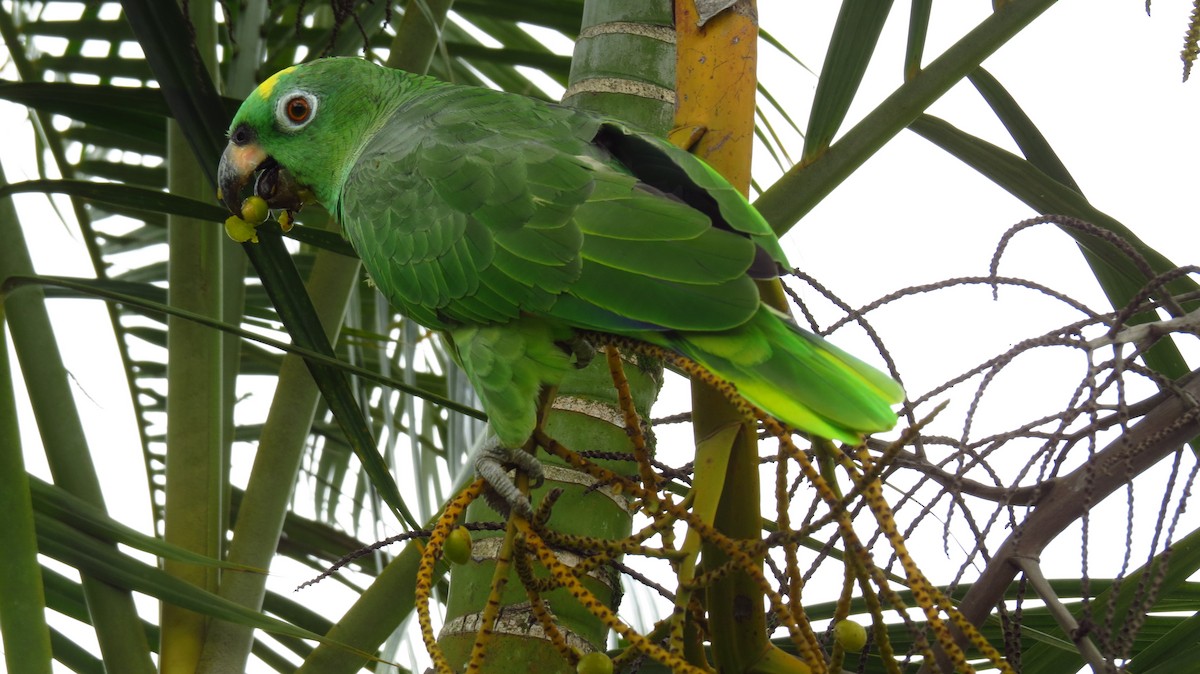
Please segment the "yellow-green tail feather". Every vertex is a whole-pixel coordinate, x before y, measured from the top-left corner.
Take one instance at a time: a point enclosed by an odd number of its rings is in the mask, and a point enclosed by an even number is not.
[[[797,429],[844,442],[859,443],[863,434],[888,430],[895,425],[897,417],[891,406],[903,400],[904,393],[899,384],[883,373],[817,336],[798,327],[789,319],[764,305],[750,321],[736,329],[707,333],[685,332],[647,336],[643,338],[675,350],[699,363],[714,374],[732,383],[748,401]]]

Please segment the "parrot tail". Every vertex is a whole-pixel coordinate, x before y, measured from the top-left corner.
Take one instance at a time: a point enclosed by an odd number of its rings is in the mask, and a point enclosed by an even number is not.
[[[900,385],[885,374],[836,347],[820,337],[801,328],[785,315],[763,305],[751,320],[735,329],[719,332],[691,332],[659,333],[643,338],[681,353],[737,387],[738,392],[750,402],[798,430],[853,444],[861,442],[863,433],[886,431],[895,425],[897,417],[891,406],[903,400],[904,392]]]

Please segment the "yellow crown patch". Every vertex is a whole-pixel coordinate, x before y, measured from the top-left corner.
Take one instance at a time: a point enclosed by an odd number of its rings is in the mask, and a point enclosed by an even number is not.
[[[262,82],[255,91],[264,101],[268,100],[279,79],[284,75],[294,70],[297,66],[292,66],[279,71]]]

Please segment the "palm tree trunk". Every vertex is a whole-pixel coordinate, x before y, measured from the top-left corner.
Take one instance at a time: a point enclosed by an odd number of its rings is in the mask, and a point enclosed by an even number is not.
[[[751,151],[753,146],[757,55],[757,18],[754,0],[740,0],[702,24],[693,1],[681,0],[676,3],[676,25],[679,38],[678,89],[679,102],[675,119],[676,138],[693,140],[689,148],[745,194],[749,192]],[[734,539],[761,539],[759,458],[755,424],[747,422],[718,391],[698,380],[692,384],[693,428],[697,444],[697,483],[701,483],[701,470],[724,471],[723,479],[716,478],[707,484],[721,484],[717,505],[712,522],[717,530]],[[720,577],[708,587],[704,598],[715,666],[721,672],[742,672],[760,660],[770,647],[761,590],[747,572],[736,571]],[[714,569],[728,559],[717,545],[702,544],[704,566]],[[758,282],[765,298],[780,300],[776,308],[787,309],[777,282]]]
[[[667,132],[674,104],[674,39],[670,1],[642,3],[587,2],[564,103],[601,112],[663,135]],[[544,426],[548,434],[570,449],[631,454],[632,450],[605,358],[601,354],[587,367],[570,374],[559,387]],[[571,672],[575,669],[541,631],[526,592],[510,567],[493,633],[484,652],[488,667],[503,671]],[[504,546],[502,533],[476,534],[472,562],[452,567],[446,622],[438,641],[452,667],[460,668],[470,657],[493,583],[497,558]],[[535,505],[552,489],[564,490],[553,509],[550,525],[560,533],[618,539],[630,533],[633,521],[622,497],[589,488],[592,479],[553,458],[547,460],[547,482],[532,494]],[[562,588],[540,594],[552,610],[559,630],[576,651],[604,650],[608,629]],[[646,419],[661,385],[661,365],[639,361],[626,369],[631,391],[640,415]],[[583,581],[596,598],[615,610],[621,593],[619,574],[604,572]],[[467,522],[497,521],[496,515],[481,501],[468,508]],[[625,475],[636,470],[629,462],[599,462]]]

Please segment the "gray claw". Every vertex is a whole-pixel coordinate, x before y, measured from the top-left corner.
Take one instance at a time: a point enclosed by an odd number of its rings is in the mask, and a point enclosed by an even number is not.
[[[541,463],[531,454],[521,449],[502,447],[494,435],[489,437],[475,453],[474,466],[476,474],[484,479],[491,488],[485,495],[485,499],[495,510],[507,516],[512,510],[527,518],[532,517],[532,508],[528,497],[521,493],[509,473],[509,467],[513,467],[529,476],[532,487],[539,487],[544,481],[544,475]]]
[[[572,342],[573,351],[576,357],[575,367],[578,369],[586,368],[596,356],[596,348],[589,340],[581,336],[577,335]]]
[[[583,369],[590,365],[596,354],[596,347],[585,337],[579,334],[575,334],[569,341],[558,342],[558,345],[567,353],[575,357],[574,367],[577,369]]]

